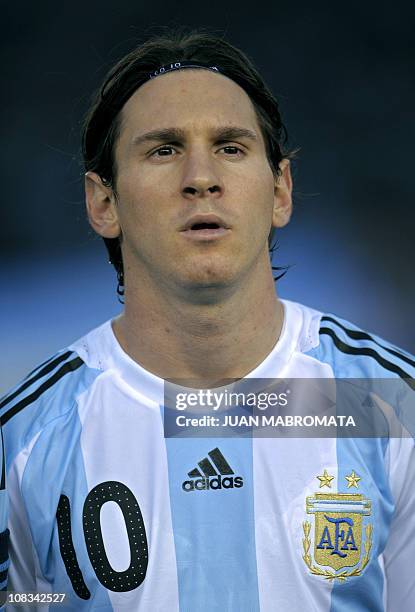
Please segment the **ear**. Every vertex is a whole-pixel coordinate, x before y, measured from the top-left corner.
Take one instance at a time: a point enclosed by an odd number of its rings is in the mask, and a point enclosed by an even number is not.
[[[121,235],[114,192],[110,187],[104,185],[100,176],[94,172],[89,171],[85,175],[85,187],[87,212],[89,221],[93,229],[101,236],[105,238],[115,238]]]
[[[274,193],[274,204],[272,222],[272,226],[276,228],[282,228],[289,222],[292,212],[292,180],[290,168],[290,163],[289,159],[285,158],[279,163],[280,171],[280,175],[276,178]]]

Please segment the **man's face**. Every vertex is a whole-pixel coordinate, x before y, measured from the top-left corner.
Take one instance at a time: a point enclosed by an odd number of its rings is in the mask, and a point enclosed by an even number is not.
[[[128,101],[122,111],[120,135],[115,147],[117,204],[116,213],[122,236],[122,249],[127,288],[135,275],[139,278],[146,274],[158,283],[165,283],[186,289],[206,287],[231,286],[256,266],[268,261],[267,238],[272,224],[277,225],[275,214],[278,198],[274,176],[266,156],[265,145],[253,106],[247,94],[235,83],[222,75],[205,70],[186,69],[158,77],[142,85]]]

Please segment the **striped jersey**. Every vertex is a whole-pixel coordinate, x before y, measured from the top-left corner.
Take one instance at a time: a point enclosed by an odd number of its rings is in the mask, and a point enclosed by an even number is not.
[[[6,454],[10,541],[9,588],[15,591],[66,594],[60,609],[138,612],[362,612],[415,611],[415,453],[413,436],[389,438],[273,438],[239,437],[227,438],[165,437],[163,430],[163,380],[141,367],[122,350],[108,321],[40,366],[1,401],[1,413]],[[269,355],[248,377],[261,378],[390,378],[403,381],[408,394],[398,419],[412,423],[415,361],[410,355],[340,319],[289,301],[284,301],[284,324],[279,340]]]

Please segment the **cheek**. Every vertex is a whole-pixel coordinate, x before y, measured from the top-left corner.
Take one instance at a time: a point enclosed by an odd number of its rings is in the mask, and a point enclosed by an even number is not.
[[[263,172],[251,181],[247,187],[247,192],[244,198],[246,209],[244,213],[244,242],[246,246],[250,245],[246,252],[249,253],[261,251],[267,243],[268,237],[272,227],[274,200],[274,180],[267,174]]]
[[[169,196],[163,188],[156,181],[145,180],[137,175],[129,176],[125,175],[118,180],[119,212],[120,222],[124,230],[128,230],[130,225],[134,226],[132,230],[138,233],[143,233],[144,229],[152,225],[160,223],[160,219],[163,215],[163,204],[167,201]]]
[[[250,180],[245,179],[239,186],[242,201],[248,209],[246,213],[249,217],[254,218],[256,223],[268,225],[271,221],[272,214],[274,203],[274,179],[271,171],[266,171],[263,167],[259,167],[256,172],[250,173]]]

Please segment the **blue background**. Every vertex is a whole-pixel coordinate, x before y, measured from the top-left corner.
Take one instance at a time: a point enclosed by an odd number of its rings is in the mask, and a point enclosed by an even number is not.
[[[413,264],[414,258],[414,182],[413,159],[415,91],[413,30],[415,7],[405,2],[383,5],[373,2],[327,5],[301,2],[284,3],[180,2],[146,3],[75,1],[57,6],[55,2],[17,2],[3,10],[1,52],[5,89],[3,96],[1,165],[2,169],[1,320],[0,391],[4,391],[40,361],[120,310],[115,293],[115,277],[102,242],[91,233],[85,220],[79,152],[80,123],[91,96],[110,65],[147,36],[160,31],[160,26],[209,27],[224,35],[251,56],[278,97],[292,147],[302,147],[294,167],[295,191],[295,212],[290,226],[279,233],[278,263],[292,266],[278,287],[280,296],[333,312],[415,353]]]

